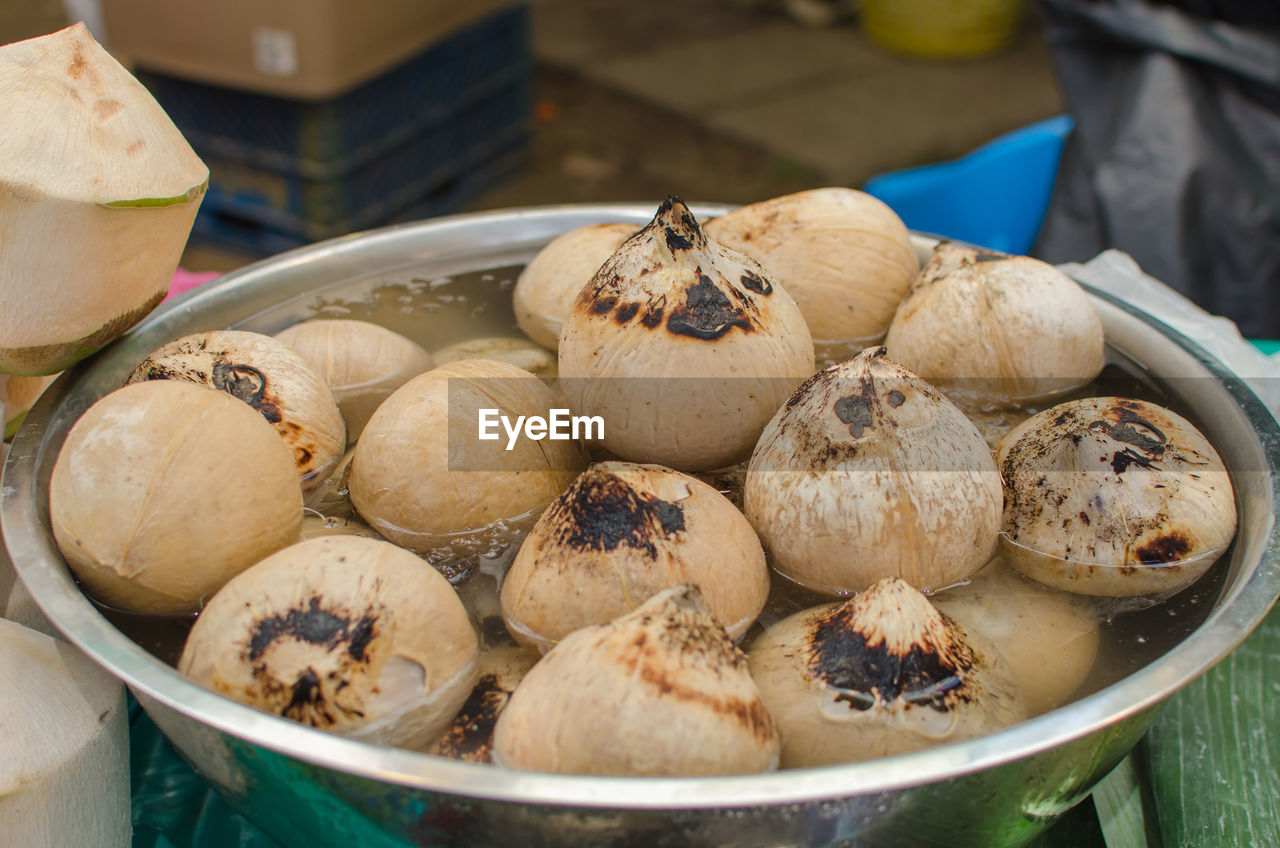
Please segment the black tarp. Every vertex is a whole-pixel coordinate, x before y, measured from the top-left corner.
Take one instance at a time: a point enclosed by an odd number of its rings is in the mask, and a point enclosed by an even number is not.
[[[1266,0],[1160,3],[1131,0],[1040,0],[1040,11],[1062,93],[1076,126],[1064,148],[1051,206],[1032,253],[1051,262],[1084,261],[1108,247],[1130,253],[1147,271],[1210,311],[1233,319],[1247,337],[1280,338],[1280,4]]]

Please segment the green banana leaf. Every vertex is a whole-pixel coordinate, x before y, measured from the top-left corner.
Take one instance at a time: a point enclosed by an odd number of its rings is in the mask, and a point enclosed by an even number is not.
[[[1207,674],[1174,696],[1156,719],[1141,749],[1149,765],[1156,817],[1165,848],[1239,848],[1280,846],[1280,695],[1280,607],[1276,607],[1247,640]]]

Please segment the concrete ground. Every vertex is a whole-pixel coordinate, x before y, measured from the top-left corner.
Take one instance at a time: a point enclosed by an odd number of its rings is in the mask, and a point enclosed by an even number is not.
[[[982,59],[928,60],[896,54],[872,44],[853,21],[825,28],[807,28],[776,12],[745,7],[742,0],[651,0],[641,4],[610,0],[533,0],[535,52],[541,69],[573,78],[567,92],[553,84],[544,94],[559,98],[595,94],[618,110],[651,107],[666,114],[649,113],[656,126],[637,125],[630,138],[633,149],[660,162],[680,155],[663,137],[672,130],[677,141],[694,128],[706,129],[718,139],[752,147],[783,165],[772,168],[781,178],[805,175],[833,184],[857,185],[876,172],[955,157],[1004,132],[1063,110],[1046,49],[1033,16],[1028,15],[1010,48]],[[586,120],[601,139],[608,131],[589,111],[566,108],[559,121]],[[550,120],[542,125],[543,133],[572,143]],[[726,192],[737,182],[731,169],[725,173]]]
[[[860,186],[867,177],[883,171],[954,158],[1005,132],[1063,111],[1049,57],[1034,15],[1028,13],[1010,47],[982,58],[940,60],[909,57],[878,47],[863,34],[854,18],[823,29],[803,26],[761,0],[531,0],[538,105],[531,163],[521,174],[469,204],[468,211],[566,202],[656,201],[673,192],[690,201],[744,203],[823,185]],[[183,261],[186,268],[228,270],[248,257],[195,246]]]

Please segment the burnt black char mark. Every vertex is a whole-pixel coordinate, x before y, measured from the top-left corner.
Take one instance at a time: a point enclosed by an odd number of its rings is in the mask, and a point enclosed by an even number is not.
[[[619,306],[614,316],[614,320],[619,324],[626,324],[636,315],[640,308],[640,304],[632,302],[633,303],[625,303]]]
[[[1183,558],[1191,549],[1191,543],[1186,535],[1178,531],[1172,531],[1164,535],[1150,540],[1135,551],[1136,558],[1139,563],[1146,565],[1166,564],[1176,562]]]
[[[755,330],[742,308],[736,308],[707,275],[699,272],[698,282],[686,289],[685,303],[671,311],[667,321],[667,328],[674,334],[705,340],[716,340],[726,335],[735,327],[749,333]]]
[[[850,395],[839,398],[835,403],[834,410],[840,421],[849,426],[850,435],[856,438],[861,437],[865,429],[871,427],[874,422],[871,409],[872,405],[872,399],[861,395]]]
[[[313,709],[322,704],[324,700],[320,678],[314,669],[309,668],[297,678],[292,688],[290,701],[282,712],[284,716],[297,718],[306,713],[309,708]]]
[[[1153,462],[1130,448],[1126,448],[1114,453],[1112,457],[1111,465],[1116,474],[1123,474],[1132,464],[1144,468],[1156,468]]]
[[[705,246],[705,238],[696,219],[685,204],[676,195],[671,195],[660,205],[650,226],[661,226],[667,247],[672,253],[691,250],[696,247]]]
[[[837,608],[821,619],[812,637],[808,668],[810,675],[843,692],[837,698],[855,709],[864,710],[873,707],[877,700],[887,704],[898,700],[928,706],[940,712],[948,711],[957,699],[967,701],[961,670],[950,666],[936,651],[914,644],[906,654],[889,650],[882,640],[872,642],[861,632],[852,627],[843,608]]]
[[[773,290],[772,284],[766,279],[760,275],[750,271],[746,271],[739,280],[744,288],[758,295],[767,296],[771,295]]]
[[[553,523],[561,527],[560,542],[578,550],[611,551],[623,545],[646,552],[651,557],[657,557],[657,543],[685,529],[684,510],[679,504],[662,500],[636,490],[612,474],[588,470],[551,506]]]
[[[293,639],[332,649],[345,642],[348,654],[356,661],[364,661],[369,644],[375,635],[376,616],[365,615],[354,621],[348,616],[322,608],[319,598],[312,597],[306,606],[292,609],[284,613],[261,619],[256,623],[249,644],[249,661],[258,661],[270,646],[281,639]]]
[[[270,423],[277,424],[283,419],[279,406],[267,397],[268,379],[260,369],[247,365],[233,363],[223,358],[218,358],[213,362],[211,370],[211,383],[214,388],[225,392],[257,409]]]
[[[1117,419],[1114,423],[1109,420],[1096,420],[1089,423],[1088,428],[1089,432],[1100,432],[1112,439],[1131,446],[1114,453],[1112,459],[1112,468],[1118,474],[1124,473],[1132,464],[1144,468],[1157,468],[1153,463],[1162,457],[1167,447],[1167,439],[1161,430],[1151,423],[1123,405],[1116,405],[1111,408]]]
[[[505,707],[512,692],[502,686],[497,675],[490,673],[481,676],[449,728],[436,744],[444,755],[475,762],[491,762],[493,733],[498,716]]]

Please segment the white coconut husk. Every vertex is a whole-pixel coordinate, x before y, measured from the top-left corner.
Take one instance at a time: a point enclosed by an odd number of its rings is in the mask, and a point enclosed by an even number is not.
[[[0,618],[0,761],[0,840],[4,845],[25,848],[62,848],[91,845],[106,848],[128,848],[132,837],[130,813],[128,720],[124,686],[70,645]]]
[[[889,206],[871,195],[850,188],[828,187],[795,193],[744,206],[706,223],[707,236],[757,259],[795,300],[819,348],[841,345],[858,347],[880,342],[919,267],[907,227]]]
[[[494,734],[493,761],[508,767],[561,773],[648,776],[688,776],[751,773],[776,768],[779,745],[778,733],[747,670],[746,658],[711,617],[696,588],[686,584],[665,590],[629,614],[604,625],[576,630],[548,653],[526,674],[498,719]]]
[[[782,767],[805,767],[872,759],[979,736],[1019,722],[1027,715],[1017,683],[1005,660],[994,647],[936,610],[923,595],[898,578],[881,580],[848,602],[821,606],[786,618],[757,638],[749,650],[750,670],[783,738]]]
[[[709,609],[734,640],[742,636],[762,610],[769,590],[768,570],[761,545],[747,520],[728,499],[697,478],[659,466],[605,461],[589,467],[547,509],[521,545],[501,587],[502,612],[509,630],[520,641],[544,650],[580,627],[602,624],[631,611],[664,589],[687,582],[697,585]]]

